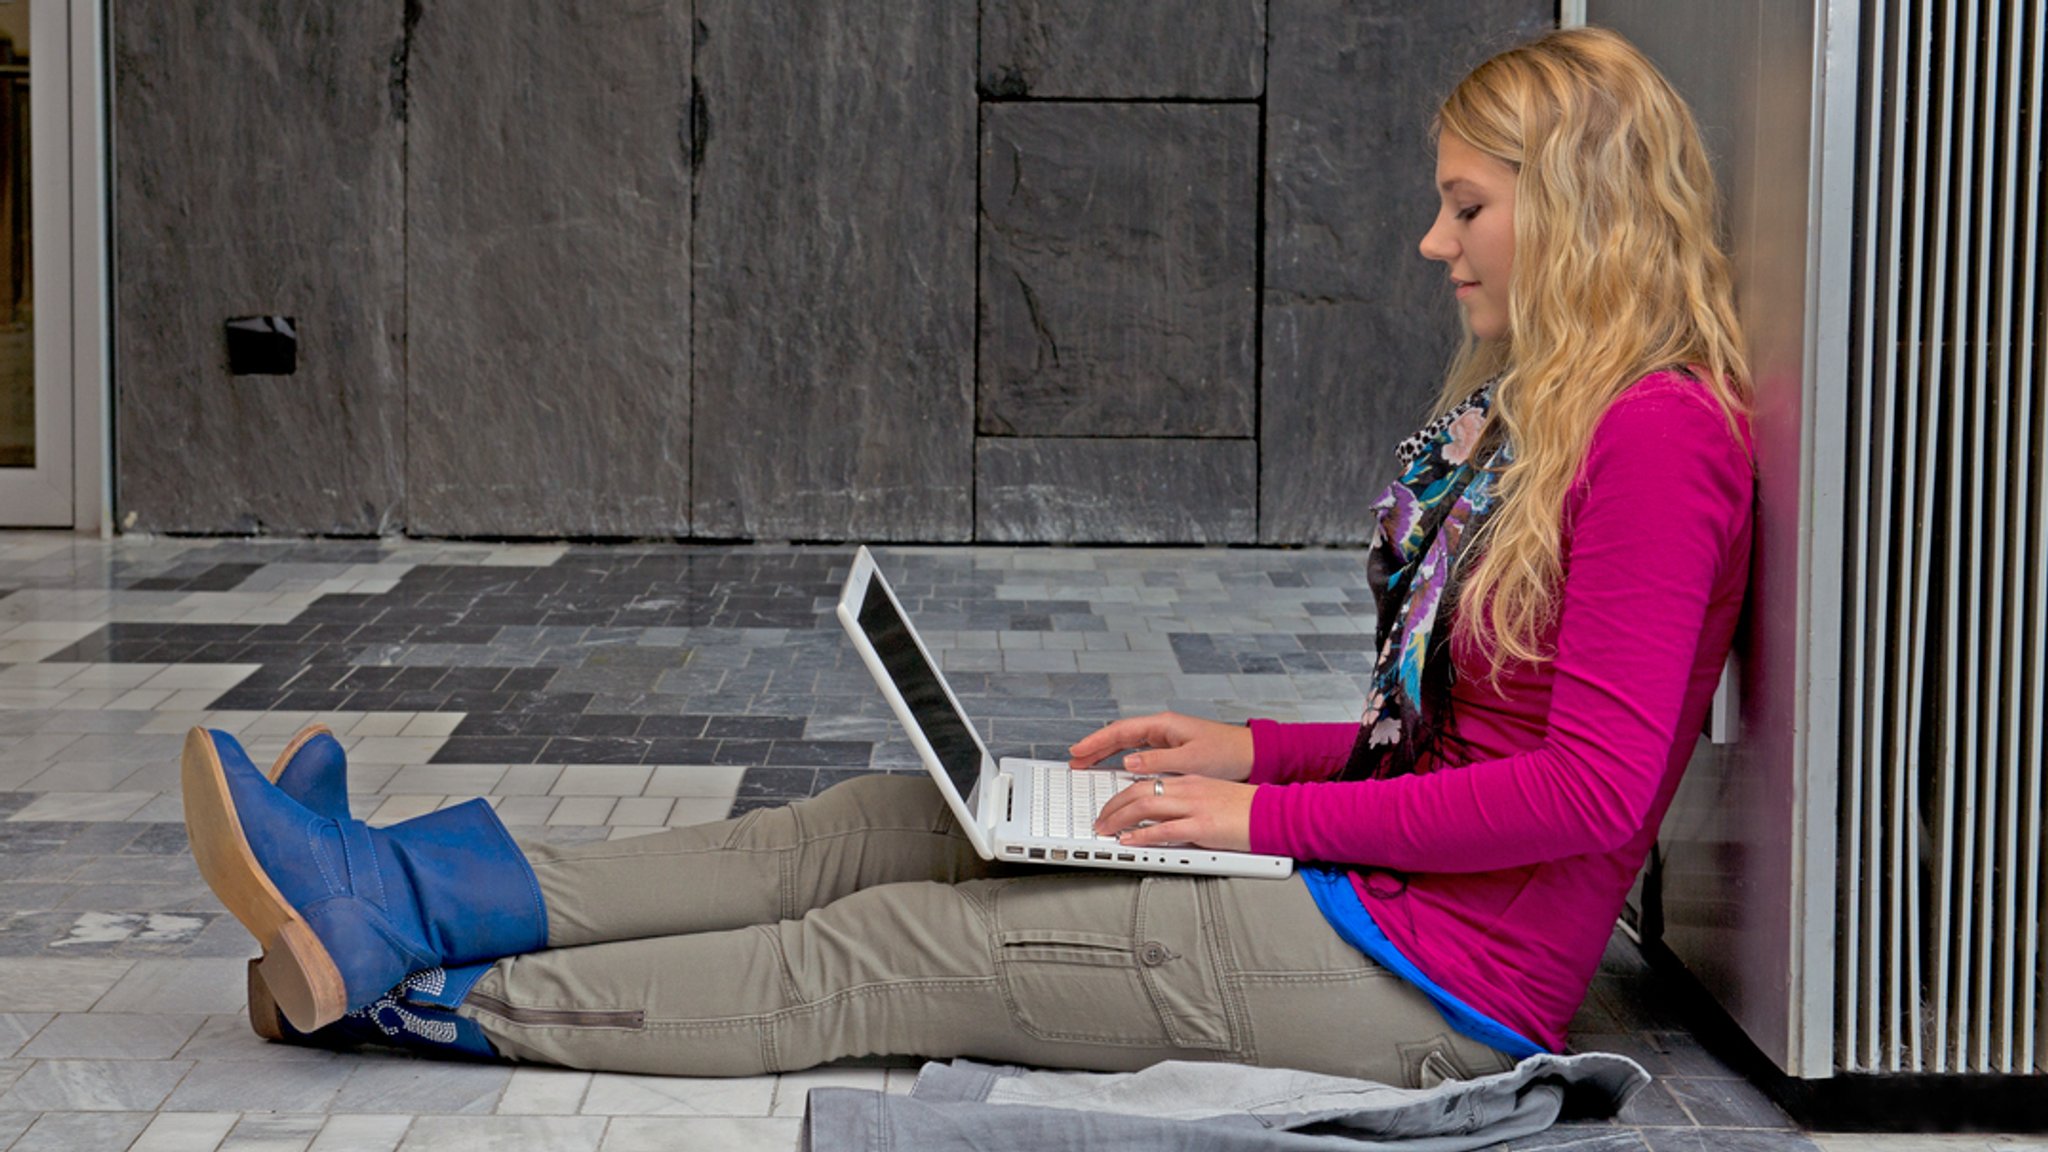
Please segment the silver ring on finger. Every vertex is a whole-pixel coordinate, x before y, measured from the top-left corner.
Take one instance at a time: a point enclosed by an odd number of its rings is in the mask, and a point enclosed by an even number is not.
[[[1163,778],[1159,778],[1155,777],[1153,781],[1153,793],[1155,797],[1164,795],[1165,787]]]

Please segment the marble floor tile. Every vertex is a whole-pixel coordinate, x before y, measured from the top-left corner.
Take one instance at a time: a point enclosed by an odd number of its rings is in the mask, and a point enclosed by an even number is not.
[[[8,1152],[80,1152],[87,1149],[126,1149],[153,1119],[148,1112],[45,1112],[15,1140]]]
[[[39,1114],[24,1112],[0,1112],[0,1149],[10,1148],[16,1139],[30,1127],[38,1118]]]
[[[324,1125],[325,1117],[317,1114],[266,1114],[257,1113],[242,1116],[220,1147],[220,1152],[305,1152]]]
[[[365,1052],[346,1061],[354,1070],[333,1105],[335,1110],[362,1113],[387,1112],[421,1114],[457,1113],[482,1114],[494,1112],[512,1074],[509,1066],[408,1058]]]
[[[155,791],[127,791],[73,792],[44,790],[37,799],[8,818],[14,822],[124,821],[159,794]],[[39,785],[61,776],[70,777],[84,773],[57,768],[44,773],[27,786],[40,791]],[[124,780],[135,771],[123,765],[113,783]]]
[[[618,800],[609,817],[609,822],[616,826],[620,825],[644,828],[659,827],[669,823],[675,803],[672,799],[661,797],[634,797]]]
[[[139,683],[140,687],[148,689],[215,689],[224,690],[235,686],[262,667],[257,664],[213,664],[209,665],[170,665]]]
[[[413,1117],[402,1115],[337,1114],[330,1115],[309,1148],[309,1152],[394,1152],[413,1124]]]
[[[197,959],[144,959],[135,961],[127,973],[94,1006],[93,1011],[215,1015],[240,1011],[246,1003],[246,959],[224,957]]]
[[[380,787],[382,791],[401,794],[434,794],[469,797],[503,793],[498,784],[507,772],[503,765],[467,765],[411,763],[397,767],[395,771]],[[356,766],[352,758],[351,772]]]
[[[156,1113],[156,1115],[127,1152],[214,1152],[241,1118],[235,1113]]]
[[[561,798],[545,822],[550,825],[603,825],[609,822],[610,814],[616,802],[611,796],[569,796]]]
[[[347,713],[330,713],[324,715],[324,721],[340,735],[356,736],[447,735],[438,731],[408,732],[409,727],[422,719],[439,718],[442,714],[397,711],[393,712]]]
[[[189,1015],[94,1012],[59,1014],[19,1051],[19,1056],[38,1059],[105,1059],[152,1060],[173,1057],[183,1048],[206,1017]]]
[[[665,765],[655,767],[642,792],[646,797],[665,796],[698,799],[730,800],[736,793],[746,769],[738,766],[692,766]]]
[[[605,1140],[605,1124],[601,1119],[578,1117],[534,1117],[514,1116],[467,1118],[424,1116],[416,1120],[399,1146],[399,1152],[490,1152],[531,1149],[535,1152],[597,1152]],[[677,1143],[670,1148],[709,1147],[714,1146]]]
[[[1793,1126],[1786,1114],[1758,1089],[1743,1080],[1714,1078],[1668,1077],[1661,1082],[1701,1126],[1730,1127],[1784,1129]]]
[[[453,734],[465,718],[466,714],[461,712],[439,712],[435,713],[420,713],[412,717],[398,734],[414,738],[445,738]]]
[[[549,794],[562,771],[562,764],[536,764],[502,765],[502,774],[493,789],[494,794],[508,796],[541,796]]]
[[[183,1060],[44,1060],[33,1063],[0,1098],[0,1111],[128,1111],[157,1109],[193,1065]]]
[[[608,797],[639,796],[649,780],[652,769],[642,765],[567,764],[551,790],[553,795],[569,797]]]
[[[601,1073],[594,1075],[581,1109],[587,1115],[767,1116],[774,1104],[775,1078],[771,1076],[709,1079],[664,1077]]]
[[[64,750],[85,737],[82,733],[48,732],[21,737],[7,749],[8,760],[24,762],[38,762],[55,761]]]
[[[447,740],[442,736],[364,736],[350,739],[348,750],[350,763],[417,765],[427,763]]]
[[[40,769],[19,786],[19,790],[41,793],[101,793],[115,791],[122,782],[137,771],[141,765],[124,762],[65,761],[61,762],[43,762],[30,766]],[[71,818],[53,810],[36,818],[47,820],[63,820]]]
[[[55,1017],[48,1013],[10,1013],[0,1013],[0,1058],[11,1057]]]
[[[736,1152],[776,1152],[797,1147],[801,1120],[789,1118],[741,1117],[620,1117],[612,1120],[600,1152],[667,1152],[674,1149],[718,1149]]]
[[[0,958],[0,1012],[68,1012],[89,1010],[126,975],[136,962],[122,959],[89,959],[69,960]]]
[[[214,1061],[186,1062],[191,1069],[163,1104],[166,1111],[235,1112],[281,1111],[317,1113],[327,1111],[354,1070],[354,1061],[332,1054],[324,1061]]]
[[[668,818],[669,827],[678,827],[715,822],[727,818],[731,808],[731,799],[704,799],[684,797],[676,800]]]
[[[564,1069],[523,1067],[514,1069],[497,1107],[500,1115],[577,1115],[592,1078],[592,1073]]]
[[[547,825],[560,800],[551,796],[513,796],[504,799],[494,807],[501,820],[510,827]],[[729,801],[724,803],[729,807]]]
[[[431,795],[409,794],[387,794],[366,819],[371,823],[381,826],[400,822],[439,809],[449,797],[444,794]]]

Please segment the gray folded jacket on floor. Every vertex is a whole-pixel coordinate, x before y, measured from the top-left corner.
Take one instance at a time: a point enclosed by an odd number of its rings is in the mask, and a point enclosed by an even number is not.
[[[1290,1070],[1176,1061],[1121,1074],[1037,1071],[960,1061],[926,1064],[908,1097],[861,1089],[819,1088],[809,1094],[801,1147],[814,1152],[920,1152],[1137,1148],[1198,1152],[1289,1150],[1463,1152],[1539,1132],[1557,1121],[1569,1098],[1574,1115],[1610,1116],[1651,1079],[1647,1071],[1626,1056],[1590,1053],[1570,1056],[1538,1054],[1503,1073],[1416,1089]]]

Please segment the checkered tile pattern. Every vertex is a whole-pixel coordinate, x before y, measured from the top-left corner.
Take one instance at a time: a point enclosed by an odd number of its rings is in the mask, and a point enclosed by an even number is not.
[[[352,805],[372,822],[391,822],[481,794],[526,841],[630,836],[808,796],[855,772],[918,771],[912,751],[830,614],[849,548],[501,545],[390,541],[85,540],[58,534],[0,533],[0,1149],[458,1149],[790,1148],[809,1087],[851,1084],[907,1090],[910,1068],[838,1068],[736,1081],[697,1081],[320,1053],[258,1042],[244,1018],[242,967],[252,943],[199,882],[183,837],[175,767],[184,730],[200,723],[236,732],[262,761],[310,721],[330,725],[349,749]],[[1355,720],[1370,662],[1372,610],[1356,551],[883,548],[886,570],[985,738],[999,754],[1051,755],[1104,721],[1168,707],[1228,719]],[[1661,1077],[1618,1124],[1568,1125],[1515,1146],[1644,1149],[1871,1147],[1797,1135],[1770,1103],[1703,1051],[1668,1014],[1633,946],[1618,938],[1578,1022],[1579,1043],[1633,1054]]]

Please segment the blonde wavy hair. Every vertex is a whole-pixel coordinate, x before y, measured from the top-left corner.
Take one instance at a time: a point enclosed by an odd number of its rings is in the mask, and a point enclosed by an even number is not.
[[[1609,405],[1634,381],[1659,369],[1689,367],[1715,395],[1735,435],[1736,415],[1750,405],[1751,384],[1733,301],[1729,263],[1719,243],[1716,188],[1704,146],[1689,109],[1654,66],[1621,36],[1598,28],[1560,30],[1492,57],[1466,77],[1439,108],[1433,134],[1450,133],[1517,170],[1508,332],[1484,342],[1468,336],[1450,371],[1435,411],[1444,413],[1497,376],[1486,437],[1510,445],[1514,458],[1494,481],[1500,502],[1485,524],[1464,580],[1459,602],[1483,607],[1459,613],[1458,632],[1470,641],[1489,635],[1494,677],[1509,660],[1544,662],[1539,638],[1555,616],[1560,582],[1562,514],[1565,497],[1588,453],[1593,428]]]

